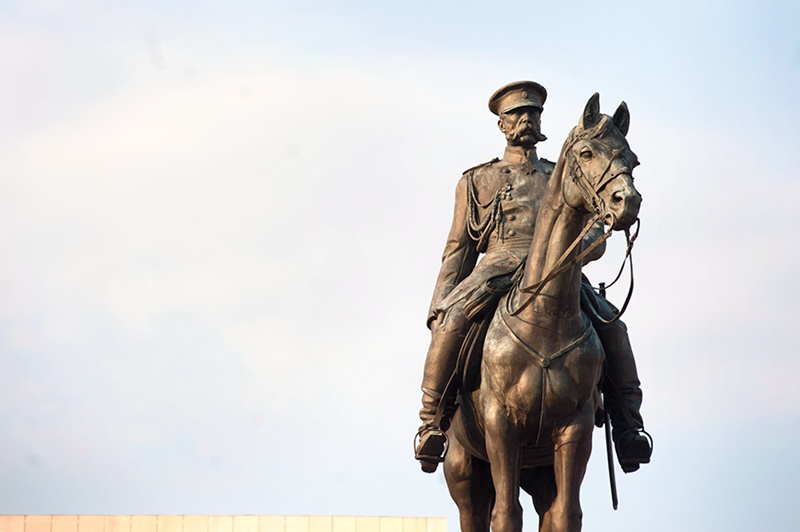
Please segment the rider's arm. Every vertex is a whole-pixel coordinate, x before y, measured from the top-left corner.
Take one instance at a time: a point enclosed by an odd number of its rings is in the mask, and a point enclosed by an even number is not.
[[[468,216],[468,199],[466,175],[462,175],[456,188],[454,213],[452,224],[442,258],[442,263],[433,296],[428,316],[427,323],[429,329],[436,316],[436,311],[443,299],[452,291],[454,287],[470,274],[475,266],[479,254],[476,248],[476,242],[470,238],[467,230]]]

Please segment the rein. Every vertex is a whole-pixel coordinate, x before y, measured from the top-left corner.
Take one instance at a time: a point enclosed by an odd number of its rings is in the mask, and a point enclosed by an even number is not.
[[[626,252],[619,271],[615,279],[609,284],[600,283],[599,287],[595,288],[603,298],[605,297],[607,288],[614,285],[620,278],[624,269],[626,259],[630,266],[630,282],[628,292],[626,298],[622,307],[612,319],[606,320],[600,316],[594,308],[590,305],[586,305],[591,313],[594,320],[605,325],[609,325],[619,320],[626,310],[631,299],[634,287],[634,277],[632,257],[632,251],[633,245],[639,233],[640,221],[637,217],[637,227],[632,237],[630,234],[629,229],[625,229],[627,245]]]
[[[533,284],[526,287],[520,286],[521,278],[517,281],[517,285],[518,291],[531,295],[525,302],[516,309],[512,311],[507,306],[508,314],[515,317],[523,310],[536,298],[547,283],[568,270],[581,261],[602,243],[610,237],[612,233],[611,231],[605,232],[589,246],[574,258],[564,264],[565,260],[599,219],[600,215],[595,215],[584,228],[582,232],[576,238],[565,252],[561,255],[552,269],[543,279]]]

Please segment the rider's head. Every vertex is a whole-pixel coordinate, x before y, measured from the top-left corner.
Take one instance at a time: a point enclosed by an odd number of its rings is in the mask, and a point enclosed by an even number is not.
[[[509,145],[520,146],[524,148],[531,148],[547,138],[541,133],[541,114],[547,94],[545,89],[540,84],[530,81],[519,81],[504,86],[497,90],[489,100],[489,108],[491,112],[499,116],[498,125],[505,136]]]

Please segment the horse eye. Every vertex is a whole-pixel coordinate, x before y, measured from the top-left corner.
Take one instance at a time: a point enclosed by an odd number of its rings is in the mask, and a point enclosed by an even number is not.
[[[580,156],[584,159],[591,159],[593,155],[591,150],[588,148],[583,148],[580,152]]]

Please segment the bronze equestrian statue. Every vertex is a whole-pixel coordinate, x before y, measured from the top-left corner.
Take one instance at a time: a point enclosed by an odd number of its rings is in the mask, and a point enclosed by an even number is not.
[[[579,125],[571,131],[557,164],[536,157],[536,144],[546,138],[540,133],[540,118],[547,91],[540,85],[526,80],[506,85],[493,94],[488,104],[508,142],[504,157],[466,171],[457,185],[454,217],[428,319],[432,334],[423,380],[422,425],[415,440],[417,456],[425,472],[433,472],[443,460],[448,487],[461,512],[461,530],[511,530],[521,530],[520,486],[532,495],[542,531],[580,530],[581,516],[578,494],[591,448],[591,435],[602,393],[613,425],[616,454],[624,471],[630,472],[649,462],[652,448],[639,413],[641,391],[627,332],[614,307],[594,291],[581,276],[581,265],[600,256],[609,230],[625,230],[636,220],[641,198],[633,186],[631,172],[638,163],[625,138],[630,118],[624,102],[612,117],[600,114],[597,94],[588,101]]]

